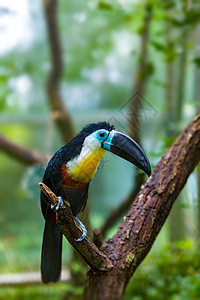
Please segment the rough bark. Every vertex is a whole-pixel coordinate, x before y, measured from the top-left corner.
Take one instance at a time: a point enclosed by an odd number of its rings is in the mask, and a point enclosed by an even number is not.
[[[64,103],[60,93],[60,88],[59,88],[62,75],[62,71],[63,67],[61,46],[58,27],[57,22],[57,16],[56,12],[57,8],[57,0],[43,0],[44,9],[46,20],[49,40],[51,55],[52,65],[50,73],[47,82],[47,91],[48,97],[52,110],[52,117],[55,121],[58,127],[63,139],[67,143],[74,136],[74,132],[70,116]]]
[[[156,167],[152,175],[147,181],[144,186],[140,191],[127,215],[125,217],[116,234],[110,239],[103,244],[100,250],[106,254],[108,259],[112,262],[113,268],[106,272],[97,271],[92,269],[87,273],[84,295],[84,299],[107,299],[111,300],[122,299],[125,287],[133,273],[150,250],[171,209],[172,205],[185,184],[189,175],[200,160],[200,113],[181,134],[164,155]]]

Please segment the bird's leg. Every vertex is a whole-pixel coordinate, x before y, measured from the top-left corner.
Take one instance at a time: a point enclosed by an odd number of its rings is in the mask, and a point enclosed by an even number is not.
[[[76,217],[74,215],[74,218],[76,222],[81,228],[83,231],[83,232],[82,236],[77,239],[73,239],[77,242],[79,242],[83,240],[87,235],[87,231],[85,227],[81,221]]]
[[[58,211],[59,209],[63,204],[63,200],[61,196],[58,196],[59,201],[58,204],[52,205],[51,204],[51,209]]]
[[[73,239],[77,242],[79,242],[83,240],[87,235],[87,231],[85,227],[81,221],[76,217],[74,215],[74,218],[79,227],[83,230],[82,236],[77,239]],[[59,209],[63,204],[63,200],[61,196],[58,196],[59,200],[58,204],[52,205],[51,204],[51,209],[55,210],[56,211],[60,210]]]

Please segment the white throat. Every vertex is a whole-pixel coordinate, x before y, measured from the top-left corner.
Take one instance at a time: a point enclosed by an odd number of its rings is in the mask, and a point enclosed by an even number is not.
[[[100,161],[105,153],[107,151],[103,149],[102,150],[100,142],[95,138],[95,135],[90,134],[85,140],[83,146],[81,150],[80,154],[71,160],[66,164],[69,173],[73,179],[79,182],[90,182],[95,174]]]

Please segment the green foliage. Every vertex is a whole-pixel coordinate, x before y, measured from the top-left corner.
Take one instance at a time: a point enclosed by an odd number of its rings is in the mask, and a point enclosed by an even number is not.
[[[200,102],[196,101],[188,101],[187,105],[188,104],[194,106],[198,106],[196,107],[200,106]]]
[[[155,40],[151,42],[152,46],[158,51],[162,53],[163,53],[163,60],[167,63],[172,63],[177,57],[178,53],[175,47],[176,46],[175,42],[170,42],[169,45],[167,45]]]
[[[163,45],[165,44],[163,44],[158,41],[152,41],[151,43],[157,51],[161,51],[162,52],[166,51],[166,47]]]
[[[25,300],[29,299],[34,300],[46,299],[51,300],[58,300],[62,299],[65,294],[66,298],[72,300],[80,300],[80,296],[82,292],[82,288],[73,287],[71,284],[65,283],[56,283],[58,284],[38,285],[23,286],[13,287],[1,287],[0,292],[0,300],[4,300],[8,299],[11,300]]]
[[[193,63],[195,64],[197,68],[200,68],[200,57],[197,57],[193,59]]]
[[[103,1],[100,1],[98,4],[98,8],[101,10],[112,10],[112,6],[110,4]]]
[[[196,166],[195,170],[198,172],[200,172],[200,164]]]
[[[193,299],[197,300],[200,296],[200,254],[198,249],[191,240],[185,240],[177,243],[173,248],[170,244],[160,251],[155,251],[149,255],[135,273],[128,286],[125,299],[128,300],[137,300],[141,299],[156,300],[164,299],[169,300],[182,300],[180,299],[188,300]]]
[[[154,83],[159,86],[160,86],[165,89],[167,88],[167,83],[165,82],[163,82],[159,80],[155,80]]]
[[[163,152],[167,150],[165,149],[168,149],[175,140],[177,138],[175,136],[171,137],[163,136],[162,139],[163,145],[162,146]]]

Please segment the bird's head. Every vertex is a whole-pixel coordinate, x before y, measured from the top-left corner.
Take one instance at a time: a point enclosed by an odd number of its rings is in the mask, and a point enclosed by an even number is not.
[[[150,177],[151,169],[149,161],[146,155],[139,145],[132,139],[128,136],[120,132],[115,130],[113,126],[106,122],[100,122],[98,123],[90,124],[83,128],[83,130],[73,139],[74,143],[79,143],[79,153],[74,154],[74,156],[67,164],[70,173],[75,180],[82,182],[89,182],[93,177],[95,173],[99,163],[105,153],[108,151],[130,162],[141,169]]]

